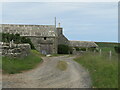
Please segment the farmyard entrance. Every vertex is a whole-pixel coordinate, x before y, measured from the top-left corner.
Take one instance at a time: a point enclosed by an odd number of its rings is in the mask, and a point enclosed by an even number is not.
[[[51,54],[53,49],[53,44],[41,44],[40,47],[40,51],[41,53],[46,55],[47,54]]]

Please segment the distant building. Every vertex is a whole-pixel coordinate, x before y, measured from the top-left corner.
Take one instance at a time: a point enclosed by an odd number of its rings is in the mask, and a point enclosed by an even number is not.
[[[58,44],[67,44],[68,46],[69,42],[68,39],[63,35],[62,30],[64,28],[59,27],[55,28],[57,27],[54,25],[26,25],[10,24],[2,24],[0,28],[0,31],[4,32],[2,33],[7,33],[20,34],[20,36],[24,36],[30,38],[36,49],[43,54],[48,54],[57,53],[57,48]]]
[[[76,41],[78,42],[74,41],[69,41],[63,34],[63,29],[64,28],[60,27],[60,22],[58,27],[55,26],[57,25],[26,25],[10,24],[1,24],[0,27],[0,31],[4,33],[7,33],[20,34],[20,36],[24,36],[30,38],[36,49],[43,54],[50,54],[57,53],[57,49],[58,45],[63,44],[71,46],[77,46],[92,47],[90,46],[94,47],[98,47],[97,46],[94,42],[88,42]]]
[[[70,41],[70,46],[74,47],[87,48],[95,48],[99,46],[94,42],[90,41],[89,41]]]

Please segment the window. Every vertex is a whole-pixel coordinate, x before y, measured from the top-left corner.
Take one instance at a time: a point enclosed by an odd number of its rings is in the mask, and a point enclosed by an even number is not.
[[[46,37],[44,37],[44,40],[46,40]]]

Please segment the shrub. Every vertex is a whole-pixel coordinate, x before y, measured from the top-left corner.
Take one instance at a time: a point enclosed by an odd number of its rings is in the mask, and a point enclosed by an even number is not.
[[[115,46],[114,48],[117,53],[120,53],[120,46]]]
[[[19,43],[29,43],[31,47],[31,49],[35,49],[35,48],[33,44],[30,39],[22,36],[19,35],[21,34],[12,34],[6,33],[2,33],[2,42],[4,42],[8,43],[13,40],[14,42],[14,43],[18,44]]]
[[[58,45],[58,54],[67,54],[71,53],[72,55],[72,47],[70,47],[67,45],[66,45],[60,44],[62,45]]]
[[[34,45],[33,44],[30,39],[25,37],[21,37],[21,43],[29,43],[31,47],[31,49],[35,49]]]
[[[77,50],[75,51],[80,51],[80,48],[78,47],[73,47]]]

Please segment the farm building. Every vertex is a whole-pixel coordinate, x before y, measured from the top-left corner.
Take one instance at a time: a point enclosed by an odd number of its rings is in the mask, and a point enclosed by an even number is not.
[[[64,36],[63,32],[63,28],[61,27],[60,26],[60,22],[58,27],[55,26],[57,25],[30,25],[14,24],[1,24],[0,27],[0,31],[4,33],[7,33],[20,34],[20,36],[24,36],[30,38],[36,49],[43,54],[50,54],[57,53],[57,49],[58,45],[63,44],[68,45],[74,47],[78,46],[81,47],[99,47],[93,42],[77,41],[70,41]]]
[[[70,46],[74,47],[87,48],[95,48],[99,46],[94,42],[90,41],[89,41],[70,41]]]

